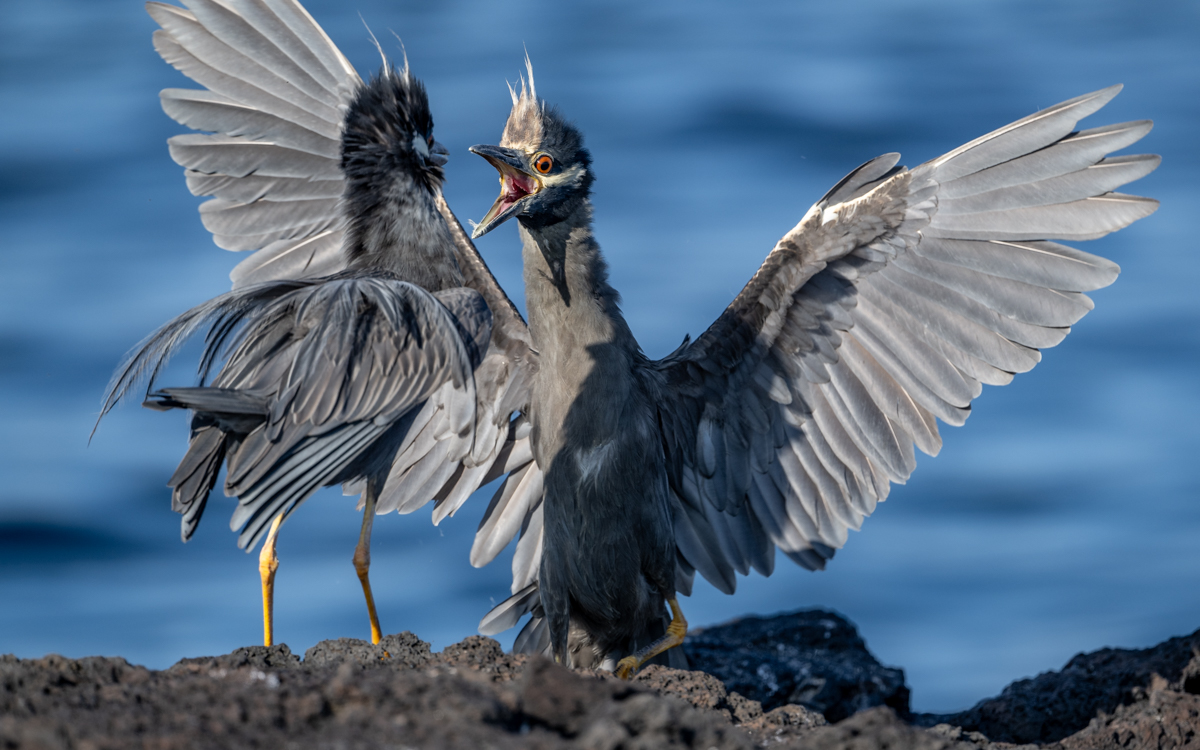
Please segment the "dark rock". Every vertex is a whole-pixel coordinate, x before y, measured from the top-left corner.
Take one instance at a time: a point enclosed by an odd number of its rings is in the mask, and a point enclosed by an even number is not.
[[[959,747],[959,743],[939,734],[912,727],[898,717],[894,711],[887,707],[877,707],[859,713],[840,723],[832,726],[817,727],[803,737],[804,750],[946,750]]]
[[[730,689],[759,702],[766,711],[788,704],[802,705],[824,715],[832,723],[873,706],[886,705],[907,716],[909,696],[902,669],[884,667],[870,654],[854,626],[836,613],[810,609],[767,618],[749,617],[690,633],[683,646],[692,667],[716,676]]]
[[[627,698],[634,690],[628,685],[607,685],[599,681],[592,684],[580,679],[565,668],[558,666],[544,658],[537,658],[529,666],[522,681],[521,697],[523,710],[531,723],[549,728],[556,732],[570,736],[577,736],[590,722],[590,714],[597,701]]]
[[[428,664],[433,658],[429,645],[410,632],[406,632],[384,636],[377,645],[358,639],[342,638],[320,642],[306,651],[304,661],[305,666],[316,667],[341,664],[347,662],[357,664],[364,667],[389,665],[417,668]]]
[[[1188,686],[1185,680],[1182,685],[1169,685],[1164,678],[1156,676],[1148,689],[1134,689],[1134,703],[1117,707],[1111,715],[1103,713],[1091,721],[1085,729],[1064,739],[1061,744],[1065,750],[1159,750],[1200,747],[1200,695],[1171,688]]]
[[[660,665],[651,665],[644,668],[634,676],[633,682],[653,690],[663,695],[671,695],[687,702],[700,709],[711,710],[726,707],[728,694],[723,683],[712,675],[697,671],[671,669]],[[761,715],[761,704],[757,710]]]
[[[299,657],[291,652],[287,644],[277,644],[271,647],[257,646],[239,648],[226,656],[185,658],[170,667],[167,671],[196,673],[247,668],[270,669],[287,668],[299,666],[301,662]]]
[[[699,671],[674,669],[658,665],[651,665],[644,668],[632,678],[633,684],[648,688],[661,695],[676,697],[701,710],[716,712],[736,725],[742,726],[760,719],[764,714],[761,704],[757,701],[746,698],[738,693],[727,691],[723,683],[714,676]]]
[[[522,708],[529,721],[576,740],[581,748],[647,747],[751,748],[753,744],[745,733],[737,730],[729,723],[729,711],[698,711],[677,696],[685,694],[692,698],[696,707],[716,708],[717,703],[700,682],[689,682],[689,677],[698,674],[652,665],[649,679],[621,681],[606,673],[588,675],[594,679],[584,678],[543,658],[536,658],[529,663],[522,679]],[[706,675],[717,686],[723,706],[725,691],[718,681]]]
[[[989,738],[979,732],[965,730],[961,727],[955,726],[949,724],[941,723],[929,728],[929,731],[952,740],[958,740],[981,746],[987,746],[991,744]],[[1037,747],[1035,744],[1029,747]]]
[[[384,659],[384,650],[376,645],[364,640],[349,638],[341,638],[334,640],[321,641],[307,650],[304,658],[308,666],[317,667],[336,665],[346,662],[354,663],[363,666],[376,665]]]
[[[735,691],[729,693],[727,697],[727,703],[734,722],[741,725],[754,721],[764,716],[764,712],[760,703],[744,697]]]
[[[242,648],[229,655],[184,660],[161,673],[134,666],[121,659],[48,657],[35,661],[0,656],[0,748],[206,748],[249,747],[328,748],[537,748],[709,748],[751,750],[753,741],[718,711],[700,711],[678,698],[661,696],[643,686],[613,678],[576,674],[545,661],[505,655],[493,640],[474,636],[435,655],[416,637],[407,633],[384,638],[378,646],[348,638],[316,644],[302,664],[285,646]]]
[[[451,668],[464,668],[488,675],[493,680],[508,681],[514,679],[524,671],[524,667],[531,657],[521,654],[506,654],[494,639],[481,636],[470,636],[459,643],[448,646],[435,657],[438,664]]]
[[[1003,690],[1000,696],[982,701],[967,711],[951,715],[922,715],[914,717],[915,723],[925,726],[944,723],[983,733],[993,741],[1019,744],[1056,742],[1085,728],[1099,712],[1111,715],[1119,707],[1136,701],[1135,691],[1148,689],[1156,673],[1168,682],[1187,686],[1199,681],[1200,666],[1192,667],[1193,652],[1200,649],[1200,630],[1189,636],[1174,638],[1147,650],[1105,649],[1075,656],[1059,672],[1046,672],[1034,678],[1012,683]]]
[[[1194,653],[1192,658],[1182,671],[1180,683],[1180,689],[1184,692],[1195,694],[1200,694],[1200,653]]]
[[[810,730],[827,725],[825,718],[819,713],[798,705],[785,705],[745,722],[740,726],[761,746],[776,745],[808,734]]]
[[[1200,651],[1190,651],[1200,633],[1139,652],[1107,650],[1074,658],[1065,670],[1013,685],[1002,697],[1012,717],[1040,716],[1053,705],[1029,685],[1061,682],[1053,697],[1102,694],[1103,680],[1110,679],[1123,701],[1052,745],[1014,746],[969,725],[943,723],[928,729],[908,725],[889,707],[873,707],[831,725],[813,709],[793,704],[768,709],[707,673],[650,666],[626,683],[605,672],[572,672],[541,658],[505,655],[493,640],[474,636],[437,654],[410,632],[386,637],[378,646],[347,639],[317,644],[303,663],[285,646],[244,648],[223,656],[186,659],[159,673],[113,658],[67,659],[57,655],[29,661],[0,655],[0,746],[3,750],[262,747],[346,749],[389,747],[464,749],[515,748],[610,750],[639,748],[875,750],[1200,750]],[[820,640],[842,642],[852,654],[864,650],[852,628],[833,623]],[[768,649],[769,642],[753,644],[755,654]],[[782,640],[782,650],[797,648],[794,641]],[[797,629],[779,626],[785,636]]]
[[[96,706],[107,697],[146,683],[152,678],[153,673],[143,667],[131,665],[123,658],[92,657],[76,660],[52,654],[41,659],[22,660],[10,655],[0,655],[0,716],[27,712],[40,713],[50,706],[74,706],[84,709]]]

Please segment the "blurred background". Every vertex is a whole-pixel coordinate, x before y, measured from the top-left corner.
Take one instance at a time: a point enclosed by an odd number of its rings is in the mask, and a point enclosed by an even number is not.
[[[1162,210],[1122,232],[1081,246],[1124,267],[1116,284],[1093,295],[1097,307],[1039,367],[1004,388],[986,388],[964,429],[942,429],[946,447],[893,493],[823,573],[808,573],[781,559],[773,578],[745,578],[732,598],[701,583],[684,608],[693,626],[801,607],[831,607],[851,618],[881,661],[906,669],[915,710],[963,709],[1015,679],[1059,667],[1077,652],[1108,646],[1144,647],[1200,627],[1200,482],[1197,478],[1200,347],[1199,257],[1195,245],[1200,159],[1200,4],[1193,2],[961,2],[957,0],[740,3],[405,2],[308,0],[307,7],[364,76],[380,64],[363,20],[397,59],[402,36],[414,72],[428,84],[438,139],[451,149],[446,196],[462,220],[481,217],[497,194],[495,171],[465,148],[498,140],[526,47],[535,65],[538,91],[582,127],[595,159],[597,231],[632,326],[650,357],[660,357],[707,326],[748,280],[777,239],[839,178],[866,159],[897,149],[912,166],[1043,107],[1121,81],[1127,89],[1084,127],[1152,117],[1157,128],[1132,150],[1162,153],[1162,168],[1125,191],[1159,198]],[[261,641],[257,558],[238,551],[226,524],[232,501],[216,495],[194,540],[181,545],[165,482],[185,448],[187,416],[120,407],[87,443],[108,377],[128,348],[167,319],[229,288],[227,274],[240,258],[213,246],[164,140],[184,130],[160,112],[157,91],[192,84],[158,58],[151,45],[152,21],[133,0],[44,0],[7,4],[0,20],[0,214],[4,270],[0,278],[0,652],[121,655],[152,668]],[[466,554],[491,488],[437,528],[426,512],[376,522],[372,571],[384,631],[413,630],[438,649],[473,633],[480,616],[508,594],[508,559],[475,571]],[[350,560],[361,520],[351,499],[329,489],[316,496],[282,529],[276,635],[299,653],[325,637],[368,637],[365,610]],[[517,229],[509,225],[482,239],[480,249],[513,299],[523,308]],[[195,359],[183,355],[160,382],[190,385]]]

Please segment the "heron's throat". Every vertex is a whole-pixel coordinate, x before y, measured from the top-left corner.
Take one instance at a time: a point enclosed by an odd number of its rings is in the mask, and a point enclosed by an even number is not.
[[[598,343],[615,344],[622,348],[636,345],[619,308],[620,296],[609,284],[607,266],[592,232],[592,209],[589,201],[584,200],[562,221],[540,227],[521,222],[525,285],[533,346],[544,358],[558,354],[573,356]]]

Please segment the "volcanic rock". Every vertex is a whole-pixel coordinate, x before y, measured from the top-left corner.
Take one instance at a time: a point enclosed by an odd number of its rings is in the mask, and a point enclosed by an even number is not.
[[[867,648],[854,626],[839,614],[823,610],[806,610],[769,617],[745,617],[728,623],[691,632],[683,645],[691,667],[718,677],[728,689],[761,703],[765,711],[789,704],[804,706],[834,723],[873,706],[887,705],[903,716],[909,713],[909,692],[901,669],[882,666]]]

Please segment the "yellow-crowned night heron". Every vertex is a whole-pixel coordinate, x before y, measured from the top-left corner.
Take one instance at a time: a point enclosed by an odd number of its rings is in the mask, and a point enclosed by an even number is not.
[[[162,27],[153,38],[162,57],[208,90],[163,90],[163,109],[180,123],[208,133],[171,138],[171,156],[184,167],[192,193],[216,196],[200,210],[218,245],[230,250],[258,250],[232,272],[234,289],[173,319],[140,344],[118,371],[104,402],[104,414],[146,373],[153,377],[178,344],[197,331],[207,331],[198,388],[165,388],[150,395],[146,405],[156,409],[184,408],[194,411],[189,449],[170,482],[185,541],[194,533],[223,462],[227,469],[225,493],[239,498],[230,523],[247,550],[266,537],[260,556],[264,610],[264,641],[271,645],[275,539],[281,522],[318,488],[336,483],[363,494],[364,520],[354,559],[368,607],[373,642],[381,636],[368,578],[370,534],[375,513],[410,512],[436,497],[435,523],[455,511],[484,478],[509,436],[510,401],[526,400],[513,362],[527,356],[528,345],[491,322],[521,321],[443,201],[440,190],[447,151],[434,140],[426,92],[417,78],[388,64],[365,85],[309,14],[295,0],[188,0],[187,9],[151,2],[147,10]],[[472,373],[483,373],[478,390]]]
[[[1040,349],[1056,345],[1092,305],[1083,292],[1106,286],[1119,274],[1116,264],[1051,241],[1099,238],[1155,211],[1157,201],[1110,191],[1155,169],[1158,156],[1104,156],[1139,140],[1152,126],[1142,121],[1075,132],[1075,123],[1117,95],[1116,86],[1038,112],[911,170],[897,166],[898,153],[874,158],[845,177],[782,238],[744,289],[704,334],[660,361],[645,357],[623,318],[592,228],[590,159],[578,130],[536,97],[530,67],[498,145],[472,147],[500,172],[501,194],[473,234],[478,237],[516,216],[522,241],[529,328],[539,364],[527,413],[532,423],[532,464],[520,470],[533,493],[519,491],[526,554],[511,597],[480,623],[484,633],[511,627],[525,611],[535,614],[517,639],[517,650],[550,651],[560,661],[586,666],[622,657],[616,671],[627,677],[647,659],[681,642],[687,627],[675,595],[689,592],[695,570],[726,593],[734,591],[735,573],[772,572],[775,547],[804,567],[819,570],[897,481],[904,481],[915,467],[914,446],[934,455],[941,443],[935,419],[960,426],[983,383],[1005,384],[1040,361]],[[666,634],[646,644],[647,633],[663,620],[665,603],[672,612]]]

